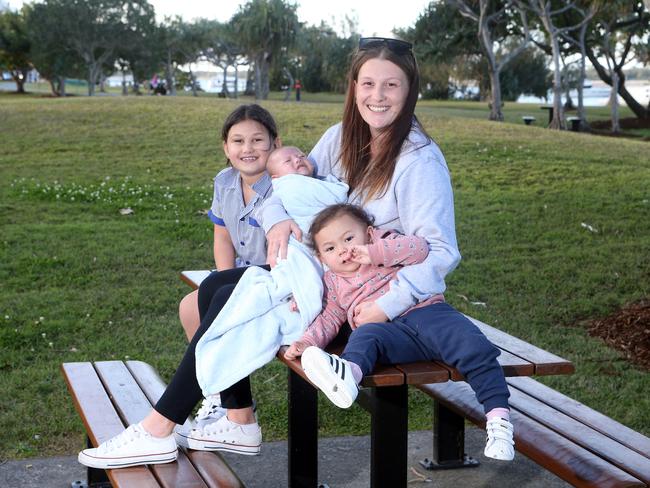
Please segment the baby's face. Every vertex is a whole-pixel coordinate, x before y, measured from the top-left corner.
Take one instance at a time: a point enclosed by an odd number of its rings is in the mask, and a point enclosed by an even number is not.
[[[295,147],[289,146],[278,148],[273,152],[268,160],[266,168],[272,178],[276,178],[290,174],[297,174],[305,176],[313,176],[314,167],[302,151]]]

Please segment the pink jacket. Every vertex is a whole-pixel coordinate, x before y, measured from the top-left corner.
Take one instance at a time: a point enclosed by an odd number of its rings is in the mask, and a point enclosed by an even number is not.
[[[354,277],[339,276],[330,271],[326,271],[323,278],[325,286],[323,310],[306,330],[300,341],[322,348],[328,345],[334,338],[346,320],[353,329],[357,328],[353,315],[355,307],[362,302],[374,301],[389,290],[389,284],[401,267],[422,262],[427,257],[429,250],[427,241],[423,238],[415,236],[405,236],[393,231],[374,229],[371,236],[371,243],[368,248],[371,264],[361,266]],[[443,301],[445,296],[437,294],[406,311],[405,313],[415,308]]]

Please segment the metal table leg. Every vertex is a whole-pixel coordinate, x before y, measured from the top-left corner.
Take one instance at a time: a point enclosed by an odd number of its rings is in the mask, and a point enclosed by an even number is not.
[[[370,395],[371,417],[371,488],[398,488],[407,486],[408,424],[408,385],[373,387]]]
[[[289,368],[288,387],[288,448],[289,488],[313,488],[317,487],[318,429],[317,406],[317,390]]]

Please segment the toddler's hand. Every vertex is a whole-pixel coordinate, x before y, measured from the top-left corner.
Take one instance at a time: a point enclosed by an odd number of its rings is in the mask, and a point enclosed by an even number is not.
[[[380,307],[374,302],[362,302],[354,308],[354,321],[357,326],[360,326],[369,323],[378,323],[387,322],[388,318]]]
[[[293,312],[299,312],[299,309],[297,303],[293,297],[290,301],[290,311]]]
[[[356,245],[351,248],[351,255],[350,260],[357,263],[362,264],[371,264],[370,255],[369,257],[368,247],[365,245]]]
[[[294,341],[287,350],[284,355],[285,359],[292,360],[296,359],[301,356],[303,352],[309,345],[305,343],[300,341]]]

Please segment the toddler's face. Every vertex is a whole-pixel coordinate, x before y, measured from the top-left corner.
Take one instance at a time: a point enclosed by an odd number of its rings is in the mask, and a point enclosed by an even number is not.
[[[272,153],[268,160],[266,169],[273,179],[290,174],[297,174],[305,176],[313,176],[314,167],[302,151],[295,147],[290,146],[286,146],[278,149]]]
[[[319,258],[330,270],[336,274],[346,274],[356,272],[362,264],[351,261],[352,253],[352,247],[356,245],[363,245],[368,244],[370,235],[370,226],[346,214],[337,217],[324,226],[321,230],[314,235],[313,238]]]

